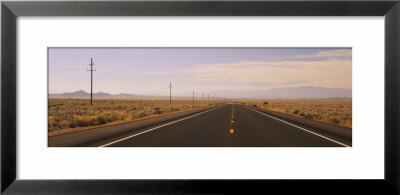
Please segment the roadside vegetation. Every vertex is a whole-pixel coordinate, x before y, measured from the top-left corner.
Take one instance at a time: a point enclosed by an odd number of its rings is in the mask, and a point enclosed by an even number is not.
[[[296,116],[302,118],[314,120],[343,126],[352,127],[352,100],[261,100],[243,99],[237,101],[247,105],[259,108],[283,113]]]
[[[169,100],[127,100],[95,99],[93,102],[93,106],[90,106],[90,100],[86,99],[49,99],[48,106],[48,130],[51,131],[75,128],[97,126],[111,124],[117,122],[131,121],[159,116],[172,113],[185,111],[213,106],[223,102],[218,100],[210,101],[197,101],[193,104],[192,100],[175,100],[170,104]]]

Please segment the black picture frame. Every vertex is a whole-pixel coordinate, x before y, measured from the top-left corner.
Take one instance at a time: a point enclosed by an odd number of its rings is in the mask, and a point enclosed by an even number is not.
[[[260,194],[278,192],[282,194],[353,194],[371,193],[376,194],[400,194],[400,155],[400,124],[397,120],[400,116],[400,5],[399,0],[379,0],[375,1],[363,0],[326,1],[320,0],[301,0],[279,1],[273,0],[251,1],[175,1],[25,1],[1,1],[1,174],[1,192],[5,194],[125,194],[162,193],[229,194],[233,193]],[[385,16],[385,175],[383,180],[240,180],[24,180],[16,179],[17,167],[16,151],[17,79],[17,46],[16,42],[17,20],[18,16]]]

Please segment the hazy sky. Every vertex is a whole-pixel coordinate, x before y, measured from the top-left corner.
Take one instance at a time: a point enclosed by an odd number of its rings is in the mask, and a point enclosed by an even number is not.
[[[174,95],[191,95],[192,91],[208,93],[219,90],[258,90],[274,88],[312,86],[317,87],[340,88],[352,88],[352,52],[350,48],[336,48],[332,49],[322,48],[181,48],[49,48],[49,93],[56,93],[71,92],[81,90],[90,92],[90,72],[85,70],[90,68],[90,58],[93,58],[95,71],[93,75],[94,81],[94,92],[104,92],[113,94],[124,93],[151,95],[169,95],[169,82],[172,82]]]

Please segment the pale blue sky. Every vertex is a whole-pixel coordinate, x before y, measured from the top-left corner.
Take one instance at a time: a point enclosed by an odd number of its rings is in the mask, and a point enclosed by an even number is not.
[[[173,90],[176,95],[190,96],[193,90],[199,93],[209,93],[220,90],[260,90],[274,88],[310,86],[336,88],[351,88],[351,63],[352,53],[351,48],[208,48],[49,48],[49,93],[61,93],[82,90],[90,92],[90,72],[85,70],[90,68],[90,58],[93,58],[95,71],[94,76],[94,92],[104,92],[113,94],[126,93],[145,95],[169,95],[169,82],[173,83]]]

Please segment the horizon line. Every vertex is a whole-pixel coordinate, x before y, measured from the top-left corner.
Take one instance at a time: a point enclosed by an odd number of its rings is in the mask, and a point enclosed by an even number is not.
[[[290,87],[272,88],[256,90],[241,90],[235,89],[229,90],[231,89],[226,90],[222,89],[223,90],[212,90],[215,91],[258,91],[276,89],[289,89],[308,88],[315,88],[334,89],[351,89],[352,91],[352,88],[337,88],[329,87],[311,86],[304,86],[300,87]],[[138,94],[122,92],[116,93],[111,93],[103,91],[93,92],[95,93],[106,93],[112,95],[119,95],[123,94],[132,95],[144,95],[148,96],[145,94]],[[48,89],[48,94],[57,94],[70,93],[82,91],[86,93],[90,93],[86,91],[81,89],[80,90],[61,92],[50,92]],[[187,93],[192,93],[193,90],[189,92]],[[162,95],[154,95],[157,96],[164,96]],[[203,92],[197,92],[199,93],[203,93]],[[208,93],[209,92],[205,92],[204,93]]]

